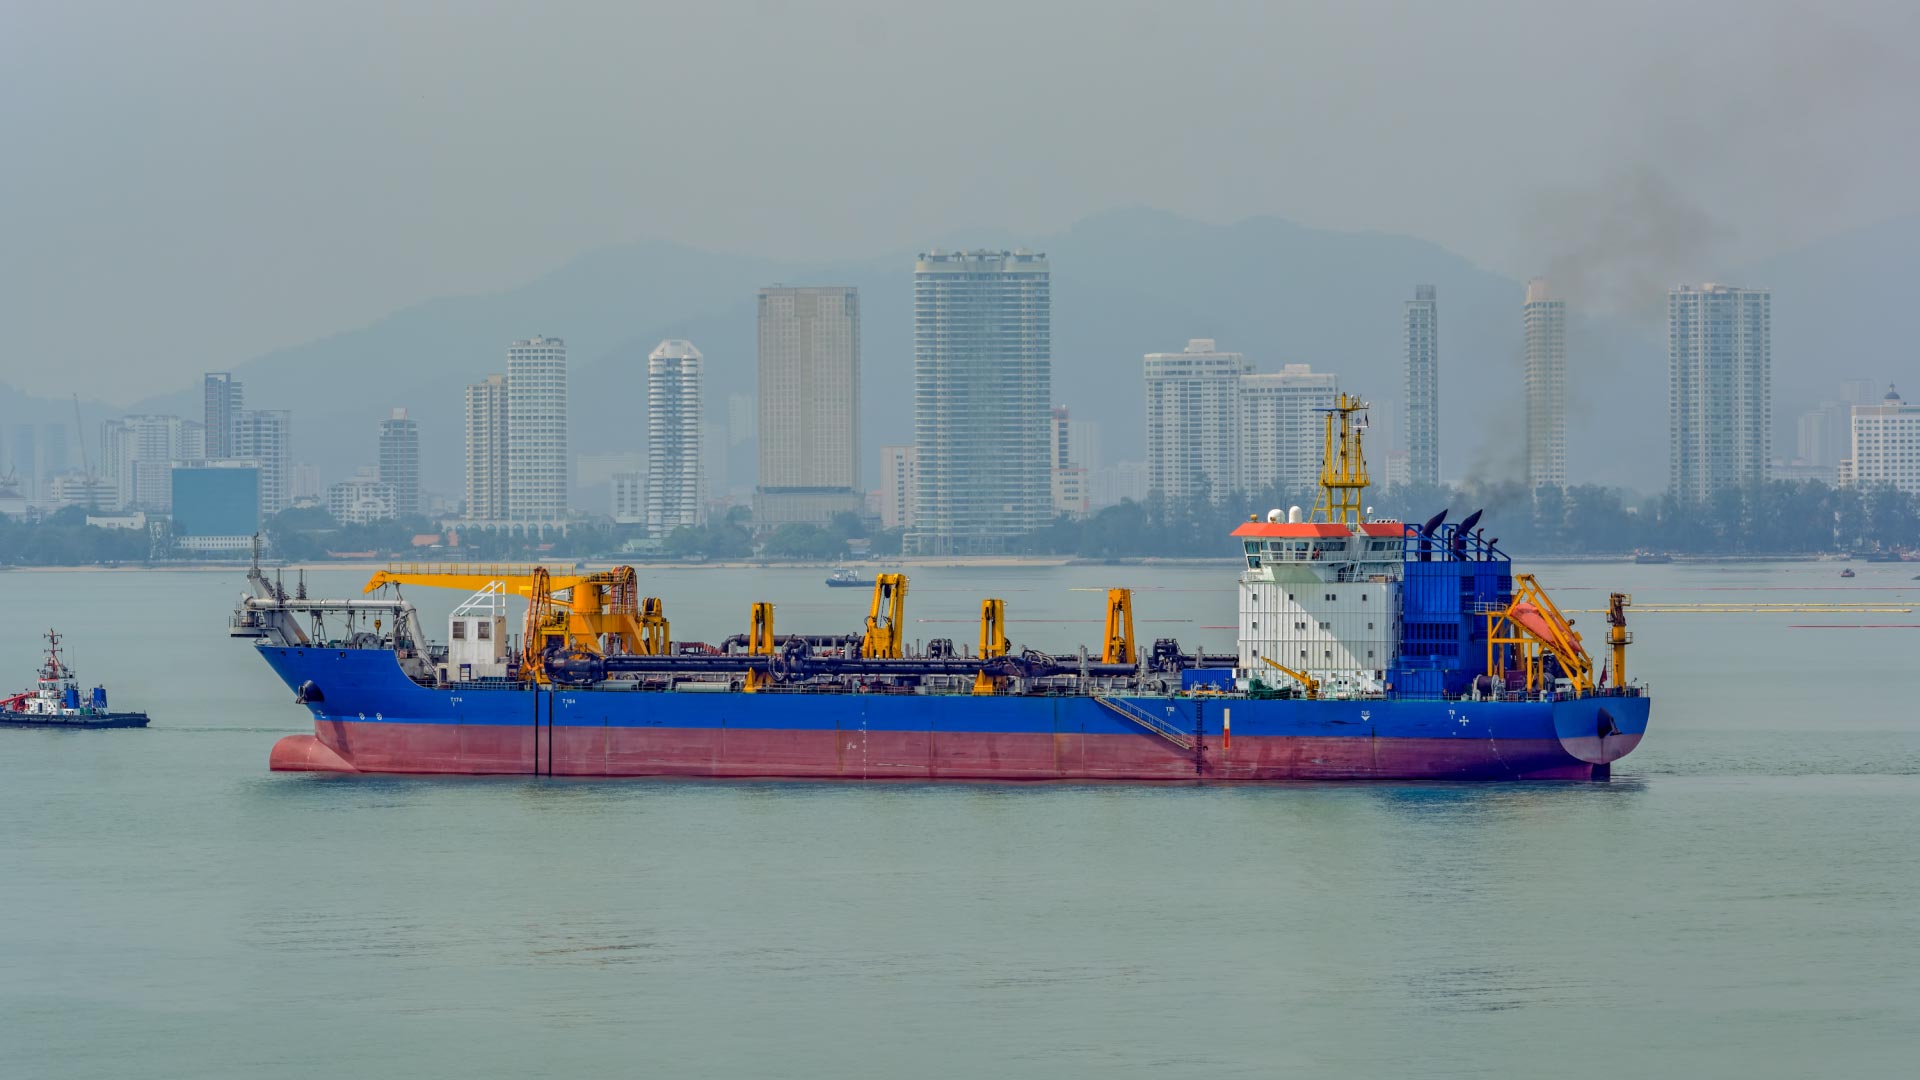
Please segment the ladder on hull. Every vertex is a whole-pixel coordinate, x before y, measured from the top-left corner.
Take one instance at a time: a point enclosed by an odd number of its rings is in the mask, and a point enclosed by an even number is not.
[[[1196,744],[1191,734],[1184,732],[1148,711],[1121,699],[1099,695],[1095,695],[1094,700],[1119,715],[1174,745],[1183,751],[1191,752]]]

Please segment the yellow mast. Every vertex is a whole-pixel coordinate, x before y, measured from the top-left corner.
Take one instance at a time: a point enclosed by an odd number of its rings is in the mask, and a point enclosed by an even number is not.
[[[1363,512],[1362,494],[1369,484],[1362,446],[1362,435],[1366,426],[1364,414],[1369,405],[1357,396],[1341,392],[1333,408],[1326,410],[1325,433],[1319,495],[1311,519],[1323,522],[1340,522],[1356,527],[1360,524]],[[1355,413],[1363,414],[1356,421]]]

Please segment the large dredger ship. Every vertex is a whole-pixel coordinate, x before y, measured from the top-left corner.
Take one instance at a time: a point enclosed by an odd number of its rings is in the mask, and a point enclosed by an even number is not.
[[[1599,779],[1644,736],[1651,699],[1627,678],[1626,595],[1610,597],[1606,648],[1597,659],[1552,599],[1477,528],[1478,512],[1449,523],[1444,512],[1417,526],[1364,512],[1363,403],[1343,394],[1327,417],[1320,497],[1310,515],[1296,507],[1254,515],[1238,528],[1238,649],[1233,655],[1183,651],[1172,639],[1136,646],[1130,592],[1111,590],[1103,642],[1068,656],[1010,647],[1003,601],[984,599],[977,650],[940,639],[910,650],[902,637],[908,581],[880,574],[863,631],[845,634],[779,634],[772,604],[753,604],[748,632],[717,644],[674,641],[661,599],[643,597],[632,568],[565,574],[541,566],[376,572],[363,598],[324,600],[289,592],[255,566],[229,630],[254,645],[312,715],[315,732],[282,738],[271,752],[272,769],[340,772],[990,781],[1235,781]],[[473,590],[449,617],[447,641],[433,644],[401,584],[443,585]],[[515,634],[507,610],[524,592],[527,609]]]

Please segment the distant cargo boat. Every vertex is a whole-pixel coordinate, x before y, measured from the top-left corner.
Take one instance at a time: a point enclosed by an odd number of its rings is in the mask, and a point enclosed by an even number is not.
[[[1634,563],[1644,565],[1668,564],[1674,561],[1670,554],[1642,550],[1637,552],[1634,557]]]
[[[143,728],[149,724],[148,715],[140,712],[116,712],[108,709],[106,689],[96,685],[83,697],[73,672],[62,660],[59,649],[62,637],[51,629],[45,636],[49,650],[34,689],[0,699],[0,726],[20,727],[92,729],[97,728]]]
[[[1608,652],[1591,651],[1544,590],[1477,527],[1479,512],[1450,524],[1444,511],[1420,526],[1365,514],[1364,403],[1343,393],[1328,413],[1320,498],[1311,515],[1278,508],[1239,525],[1238,640],[1235,653],[1188,651],[1173,639],[1136,643],[1131,591],[1109,590],[1103,638],[1096,646],[1057,656],[1008,644],[1005,601],[983,599],[977,652],[944,638],[908,648],[904,575],[877,574],[863,632],[776,634],[773,603],[753,603],[745,632],[715,644],[672,640],[662,600],[643,597],[632,567],[599,572],[393,568],[373,575],[361,599],[310,600],[254,567],[229,632],[247,638],[313,717],[313,733],[284,737],[271,749],[270,768],[289,771],[934,781],[1201,782],[1601,779],[1643,739],[1651,708],[1646,689],[1627,680],[1626,595],[1611,596],[1605,621]],[[408,584],[473,590],[449,618],[446,644],[431,644],[416,608],[388,587]],[[508,631],[508,597],[528,597],[517,642]]]
[[[859,587],[870,588],[874,586],[876,579],[871,576],[863,577],[857,569],[842,567],[831,572],[825,582],[827,586],[836,588],[845,587]]]

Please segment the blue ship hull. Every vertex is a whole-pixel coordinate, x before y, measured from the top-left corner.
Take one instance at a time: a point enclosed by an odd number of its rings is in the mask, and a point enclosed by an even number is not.
[[[261,646],[259,652],[291,689],[303,688],[316,732],[282,739],[271,756],[274,769],[340,772],[1012,781],[1235,781],[1585,779],[1607,776],[1610,764],[1635,748],[1646,730],[1650,700],[1632,689],[1558,700],[1303,700],[1202,692],[1167,696],[1005,695],[696,691],[464,685],[435,689],[407,679],[390,650]]]

